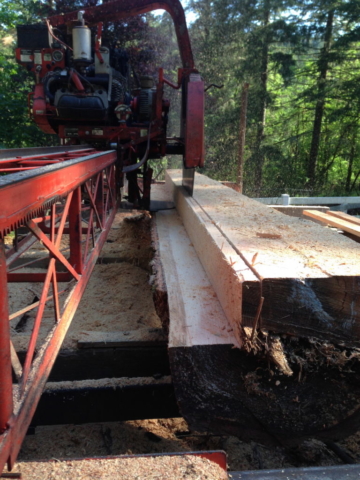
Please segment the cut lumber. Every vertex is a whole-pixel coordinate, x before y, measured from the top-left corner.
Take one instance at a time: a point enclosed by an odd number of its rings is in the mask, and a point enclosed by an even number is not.
[[[243,260],[215,224],[191,197],[179,195],[175,199],[177,209],[188,232],[193,246],[198,255],[200,251],[206,254],[199,257],[204,269],[208,276],[228,320],[234,331],[235,337],[240,345],[242,342],[241,320],[242,312],[242,290],[252,285],[252,295],[257,296],[260,302],[260,282],[251,269]],[[184,262],[185,251],[183,258],[178,260]]]
[[[233,330],[226,317],[215,292],[198,258],[194,248],[176,211],[162,211],[156,213],[156,229],[158,261],[156,269],[162,268],[162,272],[166,286],[170,321],[169,330],[169,358],[174,388],[181,412],[194,430],[209,431],[209,419],[211,419],[213,431],[230,432],[237,435],[246,427],[255,433],[253,437],[274,444],[273,434],[267,432],[240,398],[237,383],[242,378],[240,374],[235,382],[229,381],[228,375],[239,375],[238,362],[232,364],[234,352],[241,352],[233,346],[239,346]],[[220,379],[218,369],[223,367],[222,359],[226,361],[227,370],[223,371]]]
[[[166,175],[166,187],[173,198],[188,234],[240,344],[244,341],[243,327],[253,328],[261,297],[264,298],[259,325],[263,329],[300,336],[313,337],[360,346],[360,283],[359,270],[360,252],[359,245],[350,240],[307,220],[287,216],[242,195],[205,176],[197,174],[193,197],[188,196],[181,186],[181,171],[170,170]]]
[[[220,434],[234,435],[247,441],[253,440],[272,445],[295,444],[309,436],[316,436],[328,440],[334,440],[357,431],[360,425],[360,356],[359,351],[333,347],[330,343],[311,339],[305,340],[290,336],[279,336],[259,332],[259,338],[268,349],[255,355],[245,348],[246,342],[240,345],[220,303],[220,299],[199,260],[195,247],[204,249],[214,255],[215,249],[209,250],[202,232],[202,243],[190,239],[176,211],[164,211],[156,213],[155,220],[157,257],[156,270],[162,269],[163,285],[161,303],[166,298],[168,302],[169,330],[169,356],[172,380],[180,411],[192,430]],[[268,363],[271,356],[281,363],[281,355],[286,356],[292,375],[284,375],[276,362]],[[215,260],[220,278],[222,262],[229,264],[225,255],[216,254]],[[238,285],[240,298],[245,296],[246,288],[241,276],[234,285]],[[255,241],[272,242],[284,240],[259,239],[254,231],[252,235]],[[254,283],[259,289],[260,280],[253,274],[248,284]],[[207,265],[209,272],[216,276],[216,272],[211,269],[211,257]],[[203,228],[209,225],[205,215]],[[215,288],[221,289],[220,281]],[[247,267],[246,273],[253,270]]]
[[[169,331],[169,348],[183,346],[221,344],[238,345],[232,329],[227,320],[214,290],[201,264],[177,213],[173,211],[161,211],[156,214],[156,223],[158,238],[158,247],[161,253],[161,263],[166,266],[164,273],[168,297],[169,309],[169,315],[172,320]]]
[[[354,224],[360,226],[360,218],[348,214],[344,212],[338,211],[330,211],[330,210],[326,213],[333,216],[344,220]]]
[[[304,210],[304,214],[314,219],[319,220],[328,225],[330,225],[359,237],[360,237],[360,222],[358,223],[352,220],[350,215],[345,214],[336,216],[332,214],[326,214],[319,212]],[[340,213],[338,212],[331,212],[334,213]],[[350,220],[347,218],[350,217]]]

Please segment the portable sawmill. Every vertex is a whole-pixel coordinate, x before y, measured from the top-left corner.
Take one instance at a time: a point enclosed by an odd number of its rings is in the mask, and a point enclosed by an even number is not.
[[[152,171],[147,162],[171,154],[183,155],[184,184],[191,193],[195,167],[202,167],[204,160],[204,83],[195,67],[183,8],[179,0],[116,0],[78,11],[53,16],[38,24],[18,26],[17,61],[34,75],[35,87],[27,96],[30,116],[42,131],[59,137],[61,146],[5,150],[0,153],[0,473],[6,463],[12,468],[58,353],[114,219],[120,197],[120,189],[128,180],[128,200],[134,207],[149,208]],[[137,71],[131,64],[128,51],[115,45],[102,45],[103,22],[111,23],[158,9],[166,10],[173,19],[182,63],[176,84],[166,78],[161,67],[156,75],[149,75],[147,70]],[[25,357],[20,360],[12,342],[12,321],[29,312],[35,313]],[[164,97],[164,85],[182,91],[180,136],[168,139],[166,134],[170,103]],[[37,283],[40,299],[14,307],[10,300],[12,283]],[[20,268],[38,261],[25,259],[26,253],[38,240],[46,254],[46,270]],[[48,308],[55,319],[50,325],[44,320]],[[14,237],[11,248],[3,242],[8,233]],[[67,248],[60,247],[64,240]]]
[[[152,169],[147,165],[148,160],[161,158],[167,154],[182,154],[186,180],[185,184],[192,188],[194,168],[204,166],[204,83],[195,67],[183,10],[178,0],[167,0],[154,3],[147,0],[128,1],[120,0],[75,12],[51,17],[43,23],[17,26],[18,46],[15,56],[18,62],[34,74],[36,82],[33,92],[29,93],[29,108],[31,117],[43,132],[58,135],[63,145],[90,144],[99,150],[116,149],[121,177],[126,174],[129,184],[128,188],[129,202],[144,208],[149,208]],[[155,77],[132,69],[128,52],[121,48],[102,45],[103,22],[111,22],[152,10],[162,8],[170,13],[174,21],[182,64],[178,71],[177,85],[166,79],[161,67]],[[168,139],[166,135],[170,102],[164,98],[164,84],[182,91],[180,137]],[[143,191],[138,187],[137,177],[142,176]],[[121,187],[123,178],[119,178]]]

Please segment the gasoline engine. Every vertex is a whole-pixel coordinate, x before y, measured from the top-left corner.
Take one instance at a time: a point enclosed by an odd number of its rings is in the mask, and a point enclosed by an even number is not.
[[[32,116],[43,131],[50,134],[50,128],[55,133],[59,133],[61,138],[101,139],[105,136],[103,126],[133,125],[147,127],[153,116],[156,91],[154,77],[147,75],[136,75],[134,80],[138,83],[135,87],[131,85],[129,56],[125,50],[118,48],[109,48],[101,45],[101,36],[102,24],[98,25],[94,43],[92,39],[92,31],[85,23],[82,10],[78,14],[78,21],[71,31],[72,46],[68,45],[54,33],[53,28],[49,25],[38,24],[34,25],[25,25],[18,27],[18,42],[17,57],[18,61],[34,72],[37,80],[37,87],[34,97]],[[165,132],[167,120],[168,102],[164,101],[162,111],[162,125]],[[91,127],[84,131],[76,127],[85,123]],[[38,108],[37,102],[43,103],[42,108]]]

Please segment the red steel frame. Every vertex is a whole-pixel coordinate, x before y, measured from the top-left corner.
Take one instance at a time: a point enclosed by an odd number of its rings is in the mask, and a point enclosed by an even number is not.
[[[194,68],[194,63],[190,40],[186,24],[186,20],[183,8],[179,0],[112,0],[93,7],[86,7],[82,9],[85,13],[86,21],[96,23],[99,21],[111,21],[123,19],[128,17],[145,13],[158,9],[162,9],[168,12],[171,16],[173,20],[178,42],[183,68],[193,70]],[[52,26],[57,26],[77,20],[78,10],[72,12],[53,16],[48,19]]]
[[[116,151],[100,152],[58,165],[50,165],[28,172],[6,177],[6,181],[2,183],[0,178],[0,237],[19,226],[26,225],[30,233],[5,254],[4,243],[0,239],[0,473],[6,464],[12,468],[50,372],[90,276],[115,215],[117,203],[115,173]],[[11,320],[32,309],[37,309],[24,364],[21,365],[11,341],[9,324]],[[42,282],[42,290],[39,301],[11,314],[8,305],[8,284],[14,282]],[[37,239],[47,251],[48,265],[45,273],[28,273],[18,272],[20,267],[11,267],[14,262]],[[43,337],[43,343],[39,346],[40,333],[45,309],[50,307],[51,301],[54,318],[53,327]],[[67,257],[59,247],[66,234],[70,252]],[[59,292],[59,282],[70,282],[66,288]],[[13,384],[12,369],[18,382]],[[60,265],[63,271],[57,271]]]
[[[16,173],[37,168],[43,166],[60,163],[67,160],[83,157],[96,151],[91,147],[67,152],[65,151],[60,154],[59,153],[37,154],[23,156],[2,160],[0,160],[0,173]]]

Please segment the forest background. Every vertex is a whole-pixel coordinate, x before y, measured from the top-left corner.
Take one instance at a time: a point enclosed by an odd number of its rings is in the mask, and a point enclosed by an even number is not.
[[[277,196],[282,193],[304,196],[360,195],[360,0],[191,0],[186,7],[193,19],[189,26],[196,65],[207,85],[215,84],[223,88],[210,88],[206,94],[205,123],[206,165],[202,172],[216,179],[237,182],[238,175],[241,98],[245,85],[249,84],[243,179],[244,193],[252,197]],[[55,11],[64,12],[95,4],[97,0],[58,0],[48,3],[31,0],[3,0],[0,9],[0,149],[56,144],[56,138],[43,135],[29,118],[27,112],[27,93],[32,90],[33,78],[14,61],[17,24],[35,23]],[[148,14],[119,24],[106,26],[108,38],[133,51],[138,60],[145,51],[153,64],[165,69],[166,75],[174,80],[180,63],[175,35],[170,17],[165,13],[161,15]],[[168,135],[178,135],[179,93],[170,89],[166,92],[173,104]],[[180,166],[179,158],[168,158],[158,163],[157,169]]]

